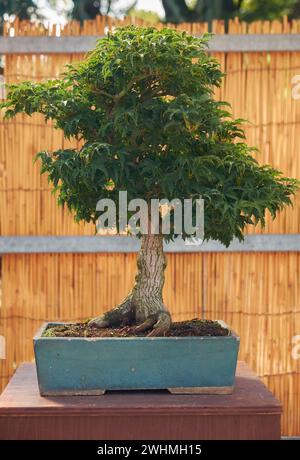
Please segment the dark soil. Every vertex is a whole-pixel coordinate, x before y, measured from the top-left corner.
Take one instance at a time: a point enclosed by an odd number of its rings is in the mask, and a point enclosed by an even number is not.
[[[84,322],[72,323],[47,328],[43,335],[45,337],[143,337],[148,335],[149,331],[139,332],[139,333],[134,330],[134,326],[127,326],[116,328],[107,328],[99,329],[95,327],[88,326],[88,321]],[[230,335],[230,331],[227,329],[222,327],[217,321],[194,319],[189,321],[175,322],[174,321],[169,331],[164,334],[165,337],[200,336],[225,336]]]

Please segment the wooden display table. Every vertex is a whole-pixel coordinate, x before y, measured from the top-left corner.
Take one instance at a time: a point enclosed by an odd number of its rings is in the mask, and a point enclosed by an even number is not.
[[[111,392],[101,396],[40,397],[38,390],[35,365],[30,363],[25,363],[21,365],[0,397],[0,439],[83,439],[106,440],[142,440],[146,439],[159,440],[257,439],[280,439],[281,404],[255,375],[249,369],[244,362],[239,362],[235,388],[233,395],[173,395],[165,391],[149,391]]]

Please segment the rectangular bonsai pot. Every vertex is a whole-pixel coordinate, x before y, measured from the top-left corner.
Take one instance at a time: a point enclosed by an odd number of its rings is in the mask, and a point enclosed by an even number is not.
[[[34,338],[34,347],[40,393],[44,396],[75,395],[94,395],[103,394],[105,390],[135,390],[168,389],[173,393],[202,393],[227,394],[232,393],[233,389],[239,346],[239,337],[220,320],[221,325],[229,329],[229,335],[213,337],[138,337],[126,338],[104,337],[98,338],[64,337],[42,337],[43,333],[47,327],[64,323],[45,323]]]

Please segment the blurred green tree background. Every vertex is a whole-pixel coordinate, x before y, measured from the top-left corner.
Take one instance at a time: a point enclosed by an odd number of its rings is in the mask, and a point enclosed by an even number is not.
[[[127,14],[153,22],[163,21],[173,23],[208,21],[215,19],[226,19],[238,17],[243,20],[250,21],[262,19],[267,20],[279,19],[286,15],[292,18],[300,18],[300,0],[161,0],[161,6],[165,17],[160,17],[153,7],[153,2],[143,2],[143,9],[139,8],[139,2],[135,0],[39,0],[2,0],[0,4],[0,19],[2,23],[4,18],[17,16],[21,19],[38,18],[50,19],[55,15],[67,19],[75,19],[81,21],[95,18],[97,14],[104,15],[123,16]]]

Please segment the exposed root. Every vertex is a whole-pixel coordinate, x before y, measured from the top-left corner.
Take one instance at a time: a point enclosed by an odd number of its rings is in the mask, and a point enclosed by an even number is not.
[[[156,322],[156,319],[153,317],[149,318],[148,318],[143,322],[132,328],[132,331],[137,333],[146,331],[147,330],[152,328]]]
[[[170,313],[166,310],[161,310],[145,319],[144,321],[134,326],[135,321],[134,308],[131,301],[130,302],[127,297],[126,303],[125,301],[113,309],[100,316],[93,319],[88,323],[91,326],[99,328],[114,327],[118,327],[133,324],[131,330],[136,333],[143,332],[147,330],[152,329],[148,335],[149,337],[162,336],[168,331],[171,325],[171,318]]]
[[[101,328],[105,328],[110,326],[109,321],[105,320],[105,315],[102,315],[102,316],[94,318],[93,319],[89,321],[88,325],[94,327]]]
[[[169,329],[171,325],[171,317],[169,312],[164,310],[160,311],[157,317],[157,320],[152,330],[148,335],[148,337],[152,337],[161,336],[165,334]]]
[[[120,304],[113,309],[103,314],[102,316],[94,318],[89,322],[89,325],[95,327],[100,328],[113,327],[117,327],[123,325],[129,324],[134,321],[134,315],[132,306],[131,295],[130,295],[124,299],[121,304]]]

